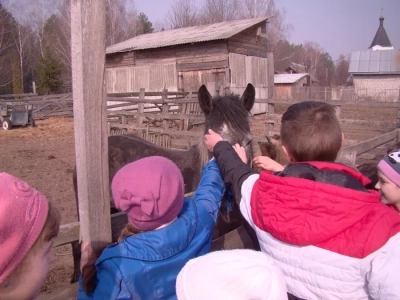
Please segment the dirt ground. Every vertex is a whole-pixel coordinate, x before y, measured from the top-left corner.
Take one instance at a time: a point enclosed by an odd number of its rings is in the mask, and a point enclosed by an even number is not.
[[[45,194],[50,200],[55,202],[61,212],[63,224],[76,221],[77,217],[72,182],[72,173],[74,166],[73,118],[53,118],[45,120],[38,120],[36,128],[16,128],[9,131],[0,130],[0,172],[8,172],[26,181]],[[43,291],[47,292],[69,284],[69,277],[72,273],[72,258],[70,246],[65,246],[54,249],[57,259],[46,281]],[[383,121],[395,120],[396,110],[392,109],[374,109],[351,107],[342,108],[341,118]],[[364,128],[344,128],[345,134],[348,139],[361,141],[391,130],[377,130],[373,128],[368,129]],[[265,114],[252,119],[252,129],[255,136],[266,136]],[[281,113],[287,108],[283,106],[276,106],[276,113]],[[372,151],[376,154],[383,153],[383,149]]]
[[[73,118],[53,118],[45,120],[38,120],[34,128],[26,127],[14,128],[9,131],[0,130],[0,143],[1,147],[0,156],[0,172],[7,172],[24,180],[46,195],[49,200],[54,202],[61,212],[62,218],[62,223],[69,223],[77,221],[77,215],[75,205],[75,197],[73,191],[72,178],[72,174],[74,166],[74,153],[73,122]],[[62,286],[69,284],[69,277],[72,273],[72,255],[70,246],[64,246],[53,249],[57,257],[53,269],[49,275],[43,288],[43,291],[49,291]]]

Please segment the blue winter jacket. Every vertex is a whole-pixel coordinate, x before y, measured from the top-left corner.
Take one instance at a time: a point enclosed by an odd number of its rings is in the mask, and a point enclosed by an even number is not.
[[[176,221],[165,227],[157,230],[138,234],[124,238],[120,243],[114,244],[106,248],[96,262],[97,276],[97,284],[95,292],[87,296],[82,287],[82,277],[79,282],[78,300],[89,299],[103,300],[121,299],[141,299],[145,300],[158,299],[176,299],[175,287],[176,277],[187,261],[210,252],[213,230],[225,189],[224,183],[215,160],[211,160],[203,169],[200,183],[192,199],[185,199],[183,208]]]

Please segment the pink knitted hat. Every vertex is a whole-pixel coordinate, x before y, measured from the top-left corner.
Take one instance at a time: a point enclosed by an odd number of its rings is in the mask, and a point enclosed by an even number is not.
[[[385,156],[378,164],[378,168],[386,177],[392,181],[398,186],[400,187],[400,151],[395,151]]]
[[[173,220],[180,212],[183,206],[184,194],[184,183],[182,175],[179,169],[173,162],[166,158],[158,156],[152,156],[135,161],[126,165],[117,172],[113,178],[111,188],[113,197],[116,207],[126,213],[131,224],[136,228],[143,231],[153,230]]]
[[[48,200],[43,195],[23,181],[13,176],[6,173],[0,173],[0,269],[0,283],[7,279],[21,262],[37,240],[44,226],[48,212]]]

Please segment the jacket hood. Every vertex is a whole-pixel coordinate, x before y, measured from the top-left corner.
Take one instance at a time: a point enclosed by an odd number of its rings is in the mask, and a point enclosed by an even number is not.
[[[300,246],[315,245],[325,241],[337,235],[361,221],[380,203],[380,196],[378,192],[372,190],[368,190],[363,186],[369,183],[369,179],[352,169],[340,164],[319,162],[289,164],[281,173],[274,175],[268,172],[261,172],[260,177],[253,190],[251,205],[252,217],[257,227],[268,232],[281,241]]]

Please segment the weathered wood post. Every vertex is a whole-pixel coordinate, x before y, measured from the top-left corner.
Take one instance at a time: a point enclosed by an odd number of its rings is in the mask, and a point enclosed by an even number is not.
[[[137,126],[140,127],[142,126],[143,122],[143,118],[142,114],[144,113],[144,109],[145,93],[145,89],[143,88],[141,88],[139,92],[139,97],[140,103],[138,103],[137,118]]]
[[[164,115],[168,114],[169,110],[169,106],[167,102],[168,96],[168,91],[169,90],[165,89],[162,94],[162,114]],[[162,125],[163,129],[169,129],[169,120],[163,117]]]
[[[106,97],[104,81],[105,65],[105,26],[106,22],[105,13],[105,1],[71,0],[71,42],[72,64],[72,82],[73,86],[75,147],[77,171],[80,224],[80,241],[91,243],[94,249],[105,243],[111,242],[110,202],[108,156],[107,118],[106,111]]]
[[[275,114],[275,104],[273,103],[268,103],[267,109],[267,122],[266,120],[267,126],[267,135],[270,136],[272,135],[274,131],[274,127],[275,121],[268,118],[269,115],[271,114]]]
[[[341,105],[336,105],[334,106],[335,108],[336,115],[340,122],[341,114]]]

